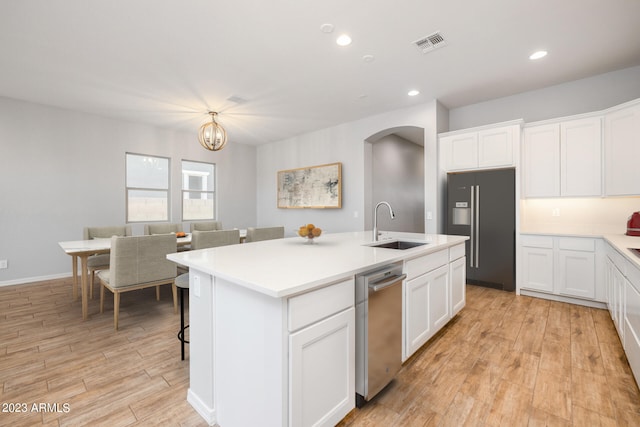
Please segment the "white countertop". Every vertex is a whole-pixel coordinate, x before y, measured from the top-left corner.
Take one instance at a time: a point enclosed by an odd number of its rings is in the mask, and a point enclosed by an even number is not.
[[[625,234],[614,234],[610,235],[604,235],[603,238],[617,250],[621,254],[635,266],[636,268],[640,269],[640,257],[639,257],[629,250],[629,248],[640,248],[640,236],[628,236]]]
[[[258,292],[274,297],[280,298],[311,290],[337,280],[391,263],[435,252],[464,242],[469,237],[407,233],[384,232],[380,239],[395,239],[426,241],[429,244],[405,250],[374,248],[366,245],[372,243],[371,231],[323,234],[312,244],[307,244],[302,238],[294,237],[169,254],[166,258],[183,265],[225,279]]]

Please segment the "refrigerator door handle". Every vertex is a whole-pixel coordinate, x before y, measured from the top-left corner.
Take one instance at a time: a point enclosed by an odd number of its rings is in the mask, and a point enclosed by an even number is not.
[[[480,186],[476,184],[476,208],[475,217],[476,225],[475,230],[476,228],[476,234],[474,237],[474,241],[476,246],[475,251],[475,267],[479,269],[479,251],[480,229],[479,225],[480,209]]]
[[[475,186],[470,186],[471,194],[471,213],[470,243],[469,248],[470,246],[470,267],[474,267],[474,234],[475,228],[474,230],[475,218]]]

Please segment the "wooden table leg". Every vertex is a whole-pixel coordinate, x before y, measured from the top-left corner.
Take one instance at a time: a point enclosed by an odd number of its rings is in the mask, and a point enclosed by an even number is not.
[[[78,287],[79,287],[77,271],[77,265],[78,257],[74,255],[72,255],[72,269],[73,285],[72,283],[73,291],[72,289],[73,295],[73,299],[75,302],[78,298]]]
[[[81,261],[81,287],[82,309],[82,317],[85,321],[88,317],[88,272],[87,268],[88,255],[80,255]]]

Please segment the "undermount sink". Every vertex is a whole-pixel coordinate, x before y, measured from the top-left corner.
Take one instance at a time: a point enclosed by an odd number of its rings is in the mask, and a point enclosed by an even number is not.
[[[399,240],[395,240],[393,241],[383,241],[376,243],[367,245],[376,248],[382,248],[404,250],[428,244],[425,242],[405,241]]]

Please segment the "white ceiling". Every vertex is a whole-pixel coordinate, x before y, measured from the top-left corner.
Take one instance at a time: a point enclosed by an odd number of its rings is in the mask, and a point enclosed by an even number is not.
[[[207,110],[220,111],[219,120],[229,132],[231,143],[260,144],[376,114],[438,99],[449,109],[640,64],[640,0],[445,0],[228,0],[100,0],[3,0],[0,4],[0,95],[39,103],[192,132],[207,119]],[[412,42],[439,30],[448,45],[423,56]],[[335,37],[347,31],[354,41],[349,47],[337,47]],[[549,50],[549,56],[534,63],[527,56],[539,48]],[[319,30],[322,24],[333,23],[335,32],[327,35]],[[419,89],[421,94],[410,99],[408,89]],[[238,103],[227,100],[234,95],[247,101]],[[363,55],[374,55],[373,62],[363,62]]]

